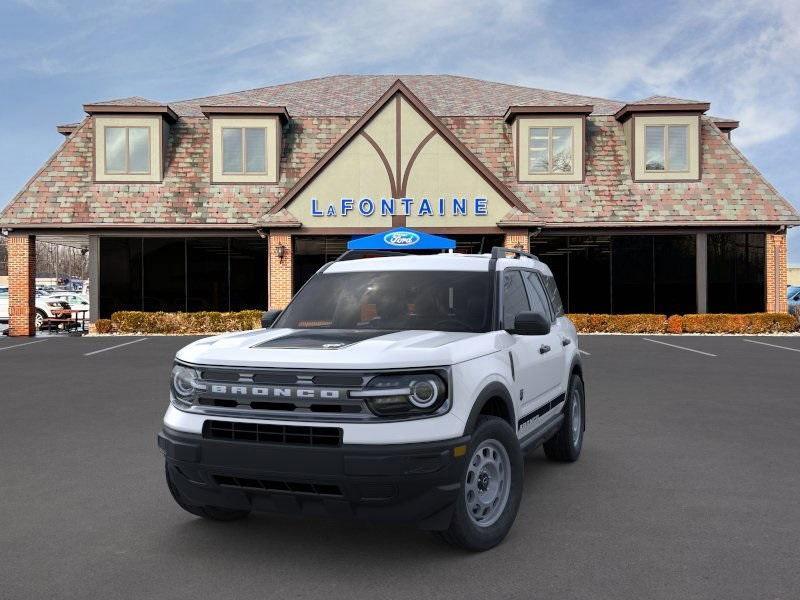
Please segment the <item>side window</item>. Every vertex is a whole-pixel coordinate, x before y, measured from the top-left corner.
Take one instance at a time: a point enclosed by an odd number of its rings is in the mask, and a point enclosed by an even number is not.
[[[542,279],[556,318],[564,316],[564,307],[554,277],[547,275],[542,275]]]
[[[503,328],[513,328],[515,318],[518,313],[530,310],[530,304],[520,272],[516,270],[504,271],[503,278]]]
[[[546,295],[538,276],[535,272],[525,271],[523,275],[531,302],[531,310],[541,314],[553,321],[554,317],[550,310]]]

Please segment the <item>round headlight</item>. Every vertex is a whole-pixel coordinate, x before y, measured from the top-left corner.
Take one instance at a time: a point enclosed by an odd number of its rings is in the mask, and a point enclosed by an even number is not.
[[[435,380],[422,380],[420,381],[412,381],[409,386],[410,390],[409,401],[415,406],[419,408],[426,408],[434,404],[438,400],[439,392]]]
[[[177,395],[185,397],[191,396],[195,390],[195,382],[198,378],[198,374],[196,370],[180,365],[175,365],[172,372],[172,377],[173,389]]]

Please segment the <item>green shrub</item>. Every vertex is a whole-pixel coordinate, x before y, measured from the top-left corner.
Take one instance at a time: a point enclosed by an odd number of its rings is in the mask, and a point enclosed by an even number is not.
[[[230,331],[240,331],[260,328],[262,312],[257,310],[247,310],[236,312],[222,312],[208,311],[189,313],[148,312],[136,311],[121,311],[113,313],[111,317],[111,323],[116,331],[123,333],[180,334],[207,333],[214,333]]]

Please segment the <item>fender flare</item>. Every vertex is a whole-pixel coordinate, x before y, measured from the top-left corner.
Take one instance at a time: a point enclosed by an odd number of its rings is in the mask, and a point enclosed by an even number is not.
[[[477,396],[469,415],[465,428],[465,435],[474,431],[478,418],[485,404],[492,398],[497,397],[502,400],[510,417],[512,429],[516,432],[517,428],[516,423],[516,413],[510,392],[504,384],[498,381],[494,381],[486,385]]]
[[[585,381],[583,376],[582,361],[578,352],[576,352],[571,362],[569,371],[571,380],[572,375],[576,373],[579,375],[584,384],[584,392],[581,403],[581,409],[583,417],[582,422],[582,430],[585,431],[586,427],[586,396]],[[565,406],[564,410],[566,410],[566,401]]]

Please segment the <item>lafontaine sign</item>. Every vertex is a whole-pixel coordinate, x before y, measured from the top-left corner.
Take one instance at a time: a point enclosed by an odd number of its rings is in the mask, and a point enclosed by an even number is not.
[[[351,213],[357,213],[364,217],[370,217],[374,215],[385,216],[453,217],[464,216],[488,216],[488,199],[481,197],[442,197],[433,199],[426,197],[418,198],[386,198],[376,199],[365,197],[357,200],[353,198],[341,197],[338,201],[320,202],[316,197],[312,197],[310,212],[312,217],[346,217]]]

